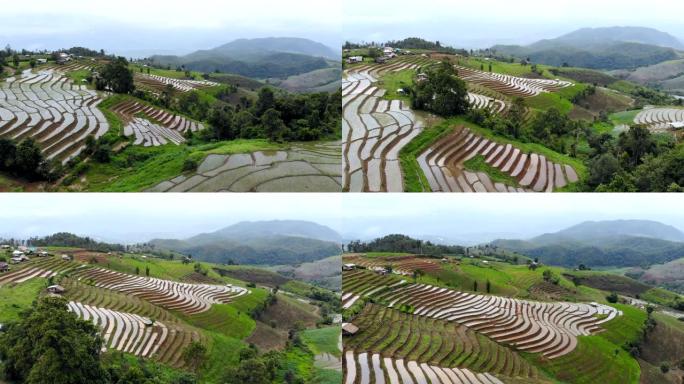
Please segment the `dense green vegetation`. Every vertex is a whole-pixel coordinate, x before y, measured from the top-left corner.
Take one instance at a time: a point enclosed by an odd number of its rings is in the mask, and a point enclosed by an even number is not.
[[[417,240],[405,235],[396,234],[392,234],[367,242],[362,242],[358,240],[350,242],[346,247],[346,251],[355,253],[378,252],[401,252],[413,254],[419,254],[439,256],[445,254],[463,254],[464,250],[462,246],[451,246],[435,244],[429,241]]]
[[[64,232],[42,237],[36,237],[28,239],[27,243],[33,246],[44,247],[42,246],[71,247],[83,248],[89,250],[105,252],[118,251],[125,251],[125,246],[118,244],[110,244],[97,241],[89,237],[83,237]]]

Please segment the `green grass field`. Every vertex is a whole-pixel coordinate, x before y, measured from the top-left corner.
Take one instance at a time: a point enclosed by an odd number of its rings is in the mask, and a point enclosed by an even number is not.
[[[484,172],[491,178],[493,182],[500,182],[505,184],[509,186],[518,187],[518,181],[514,178],[494,167],[485,162],[485,157],[481,155],[478,155],[464,162],[464,166],[465,168],[474,172]]]
[[[408,105],[410,105],[410,100],[409,96],[405,94],[401,94],[397,92],[400,89],[405,89],[413,85],[413,77],[415,74],[415,70],[409,70],[395,71],[390,71],[383,76],[378,83],[378,86],[383,88],[387,91],[383,98],[389,100],[402,100]]]
[[[304,342],[314,354],[328,353],[338,357],[342,355],[338,345],[341,332],[341,328],[336,326],[334,327],[330,327],[308,330],[301,332],[300,336]]]
[[[4,286],[0,287],[0,319],[0,323],[4,323],[18,320],[20,312],[30,307],[32,302],[37,299],[39,294],[46,286],[46,279],[36,278],[23,283],[12,286]]]

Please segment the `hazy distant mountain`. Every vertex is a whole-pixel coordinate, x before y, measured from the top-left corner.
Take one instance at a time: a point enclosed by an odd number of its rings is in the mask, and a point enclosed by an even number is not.
[[[641,220],[617,220],[613,221],[585,222],[554,233],[544,234],[528,240],[496,240],[492,244],[533,257],[538,257],[543,263],[555,265],[574,266],[581,264],[592,266],[635,266],[662,263],[684,256],[684,233],[674,227],[657,222]]]
[[[224,73],[232,73],[254,78],[283,78],[329,67],[328,60],[340,60],[340,55],[325,45],[308,39],[283,37],[283,38],[240,39],[209,50],[200,50],[184,56],[167,56],[157,55],[150,58],[154,63],[175,68],[182,65],[189,69],[204,72],[213,72],[217,70]]]
[[[341,236],[331,229],[315,223],[303,221],[259,221],[255,222],[242,222],[211,233],[200,234],[184,240],[166,239],[156,239],[151,241],[156,247],[191,255],[195,258],[201,260],[220,263],[227,263],[231,261],[241,264],[291,265],[318,260],[341,253],[340,244]]]
[[[684,49],[682,42],[672,35],[652,28],[640,27],[605,27],[603,28],[583,28],[551,40],[543,40],[531,45],[531,47],[543,47],[546,43],[554,45],[559,43],[576,47],[583,47],[595,45],[600,45],[610,42],[623,42],[644,44],[677,49]]]
[[[499,54],[509,55],[521,58],[530,58],[531,62],[557,66],[567,65],[575,67],[582,67],[596,69],[622,69],[642,67],[674,59],[680,57],[674,49],[684,49],[684,44],[672,35],[651,28],[637,27],[608,27],[604,28],[584,28],[553,39],[542,40],[526,46],[510,45],[497,45],[493,47]]]

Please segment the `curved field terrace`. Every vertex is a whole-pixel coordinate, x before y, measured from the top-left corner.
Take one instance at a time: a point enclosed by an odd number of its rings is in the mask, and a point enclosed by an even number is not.
[[[438,141],[420,155],[417,160],[428,181],[431,189],[436,192],[549,192],[578,181],[577,172],[570,166],[552,162],[543,155],[533,153],[527,154],[510,144],[501,144],[483,137],[462,126],[452,134]],[[502,182],[493,182],[487,173],[468,171],[463,164],[476,156],[482,156],[487,164],[516,180],[519,185],[507,185]]]
[[[287,150],[279,151],[260,151],[252,153],[227,155],[213,154],[206,157],[194,174],[181,176],[162,182],[149,191],[158,192],[274,192],[280,191],[303,192],[341,192],[340,142],[337,143],[299,144]]]
[[[125,137],[135,136],[134,145],[142,145],[146,147],[164,145],[168,143],[172,143],[177,145],[185,141],[183,134],[189,131],[194,132],[205,128],[202,124],[164,110],[150,106],[134,101],[124,101],[109,109],[125,121],[124,132]]]
[[[399,61],[390,64],[362,66],[351,69],[345,72],[342,84],[343,106],[342,136],[343,160],[343,186],[345,191],[358,192],[403,192],[403,180],[399,162],[399,151],[422,131],[423,124],[409,108],[400,100],[384,100],[385,91],[376,85],[378,78],[386,73],[418,68],[426,63],[419,58]]]
[[[426,284],[414,284],[385,277],[380,278],[375,274],[362,271],[355,271],[343,274],[343,307],[348,308],[348,303],[365,296],[371,297],[376,302],[385,303],[390,308],[412,308],[413,315],[424,316],[435,319],[456,322],[485,335],[497,342],[509,345],[526,352],[539,353],[550,360],[572,352],[577,347],[577,336],[593,334],[602,330],[600,325],[623,314],[612,307],[595,303],[539,302],[487,295],[482,295],[456,291]]]
[[[503,382],[493,375],[488,373],[476,373],[466,369],[440,367],[414,361],[406,361],[402,359],[395,359],[388,357],[384,357],[376,353],[356,353],[352,350],[346,350],[344,357],[344,384],[368,384],[372,383],[379,384],[401,384],[425,384],[429,383],[458,384],[466,383],[471,384],[503,384]]]
[[[115,291],[120,293],[132,295],[169,310],[173,310],[189,314],[195,314],[209,310],[212,304],[230,303],[234,298],[250,293],[250,291],[240,287],[229,285],[218,285],[182,283],[154,278],[135,276],[99,268],[90,268],[73,273],[73,277],[83,281],[92,281],[94,286]]]
[[[102,100],[96,92],[88,89],[83,85],[75,84],[61,73],[53,71],[44,71],[34,74],[28,70],[18,78],[13,77],[0,84],[0,137],[20,141],[26,138],[33,138],[41,148],[46,159],[66,163],[84,150],[87,137],[99,138],[109,130],[109,125],[105,117],[97,107]]]
[[[561,80],[541,79],[532,79],[496,73],[486,72],[456,65],[455,67],[459,77],[468,82],[474,83],[488,88],[505,95],[513,97],[531,97],[536,96],[542,93],[553,92],[574,85],[570,82]]]
[[[438,260],[422,257],[417,257],[413,255],[384,257],[376,257],[370,258],[366,257],[362,254],[347,254],[344,259],[346,263],[352,263],[370,269],[375,269],[379,268],[384,269],[388,266],[392,266],[392,273],[409,276],[415,271],[418,270],[425,272],[441,270]]]
[[[169,84],[176,90],[183,92],[188,92],[193,90],[206,88],[221,85],[218,83],[205,80],[198,80],[178,79],[155,75],[142,74],[136,73],[135,76],[135,83],[143,88],[146,88],[156,92],[162,92]]]
[[[680,129],[684,128],[684,109],[679,108],[650,107],[652,108],[646,108],[642,111],[638,113],[634,120],[634,123],[644,125],[650,130],[654,132],[666,132],[671,131],[674,129]]]

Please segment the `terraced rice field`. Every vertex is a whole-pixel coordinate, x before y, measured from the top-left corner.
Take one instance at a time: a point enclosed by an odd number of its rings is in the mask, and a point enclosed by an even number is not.
[[[550,360],[571,352],[577,345],[577,337],[602,331],[600,325],[611,320],[623,313],[612,307],[596,303],[539,302],[461,292],[424,284],[414,284],[358,270],[343,273],[343,308],[349,308],[349,304],[365,296],[373,298],[375,302],[384,303],[391,308],[411,308],[413,315],[421,316],[458,323],[487,336],[497,342],[510,345],[520,350],[532,353],[539,353]]]
[[[0,84],[0,137],[20,141],[27,138],[34,138],[41,148],[46,159],[60,162],[64,164],[81,153],[85,146],[87,136],[99,138],[108,131],[109,125],[105,117],[97,107],[101,100],[98,94],[82,85],[75,84],[61,73],[49,70],[33,74],[29,69],[18,78],[13,77]]]
[[[405,313],[378,305],[368,304],[354,320],[354,324],[361,330],[356,334],[345,338],[344,344],[347,349],[359,352],[377,353],[383,356],[390,356],[395,359],[409,360],[441,367],[466,368],[475,372],[487,372],[508,377],[537,378],[538,371],[516,352],[509,348],[498,344],[466,327],[455,323]]]
[[[677,123],[684,124],[684,109],[680,108],[664,108],[654,107],[652,108],[646,108],[642,111],[638,113],[634,120],[634,123],[644,125],[650,130],[654,132],[666,132],[673,129],[672,123]]]
[[[177,145],[185,141],[183,134],[189,131],[193,132],[204,129],[203,125],[179,115],[176,115],[161,109],[150,106],[134,101],[124,101],[112,107],[110,110],[120,117],[125,122],[124,135],[128,137],[133,136],[135,137],[134,145],[142,145],[146,147],[164,145],[168,143],[172,143]],[[147,119],[153,119],[153,122]],[[138,117],[142,115],[146,117]]]
[[[501,113],[505,111],[508,105],[503,101],[498,99],[483,95],[471,92],[468,92],[468,100],[472,108],[479,109],[488,109],[494,113]]]
[[[72,276],[83,282],[91,282],[94,286],[138,297],[169,310],[177,311],[191,315],[209,310],[212,304],[228,303],[235,298],[251,292],[243,288],[230,285],[219,285],[182,283],[154,278],[135,276],[99,268],[89,268],[73,273]]]
[[[488,373],[475,373],[467,369],[451,368],[440,367],[414,361],[406,361],[402,359],[394,359],[387,357],[383,357],[378,354],[358,353],[352,350],[346,350],[344,361],[344,384],[368,384],[372,382],[376,384],[383,384],[387,383],[394,384],[411,384],[415,383],[420,384],[436,383],[449,384],[504,384],[496,377]]]
[[[382,75],[389,72],[418,68],[429,63],[426,59],[418,57],[396,61],[390,64],[361,66],[345,71],[342,83],[343,104],[342,141],[343,155],[343,191],[360,192],[403,192],[403,180],[399,162],[399,151],[422,131],[423,124],[409,108],[400,100],[384,100],[385,91],[375,84]]]
[[[80,267],[76,263],[65,261],[52,257],[46,258],[37,258],[21,264],[11,266],[11,271],[0,274],[0,285],[13,284],[19,284],[34,278],[47,278],[55,276],[60,273]]]
[[[148,357],[154,356],[165,342],[169,334],[167,326],[160,322],[154,322],[138,315],[110,310],[105,308],[94,307],[72,301],[68,303],[69,310],[84,320],[89,320],[102,329],[102,335],[105,345],[101,350],[105,351],[109,348],[133,354],[137,356]]]
[[[221,85],[218,83],[205,80],[199,80],[177,79],[156,75],[135,73],[135,82],[143,88],[146,88],[157,92],[162,91],[166,88],[167,85],[171,85],[175,89],[182,92],[188,92],[193,90],[206,88]]]
[[[273,192],[281,191],[298,192],[340,192],[342,188],[340,158],[340,143],[298,144],[287,151],[259,152],[243,154],[223,155],[213,154],[206,157],[194,174],[189,176],[184,175],[162,182],[150,190],[157,192]]]
[[[444,137],[422,153],[417,160],[427,179],[432,190],[436,192],[549,192],[578,181],[577,173],[571,166],[555,163],[536,153],[527,154],[510,144],[501,144],[478,135],[467,128],[462,127],[455,130],[453,134]],[[519,186],[506,185],[500,182],[495,182],[484,172],[472,172],[465,169],[464,162],[478,155],[484,157],[486,163],[517,180]]]
[[[573,83],[567,81],[546,79],[532,79],[512,76],[503,74],[486,72],[456,65],[455,68],[458,72],[458,76],[467,82],[471,82],[491,89],[502,94],[513,97],[531,97],[547,92],[553,92],[573,85]]]
[[[410,255],[406,256],[379,257],[369,258],[364,257],[363,254],[349,254],[344,257],[344,263],[352,263],[369,269],[378,268],[384,268],[388,266],[392,266],[392,272],[398,274],[410,276],[414,271],[419,270],[424,272],[435,271],[440,269],[439,261],[426,258],[422,258]]]
[[[45,66],[41,66],[40,69],[41,71],[50,70],[57,72],[65,73],[74,71],[85,70],[93,70],[94,66],[90,64],[78,61],[73,61],[67,64],[58,64],[52,63]]]

